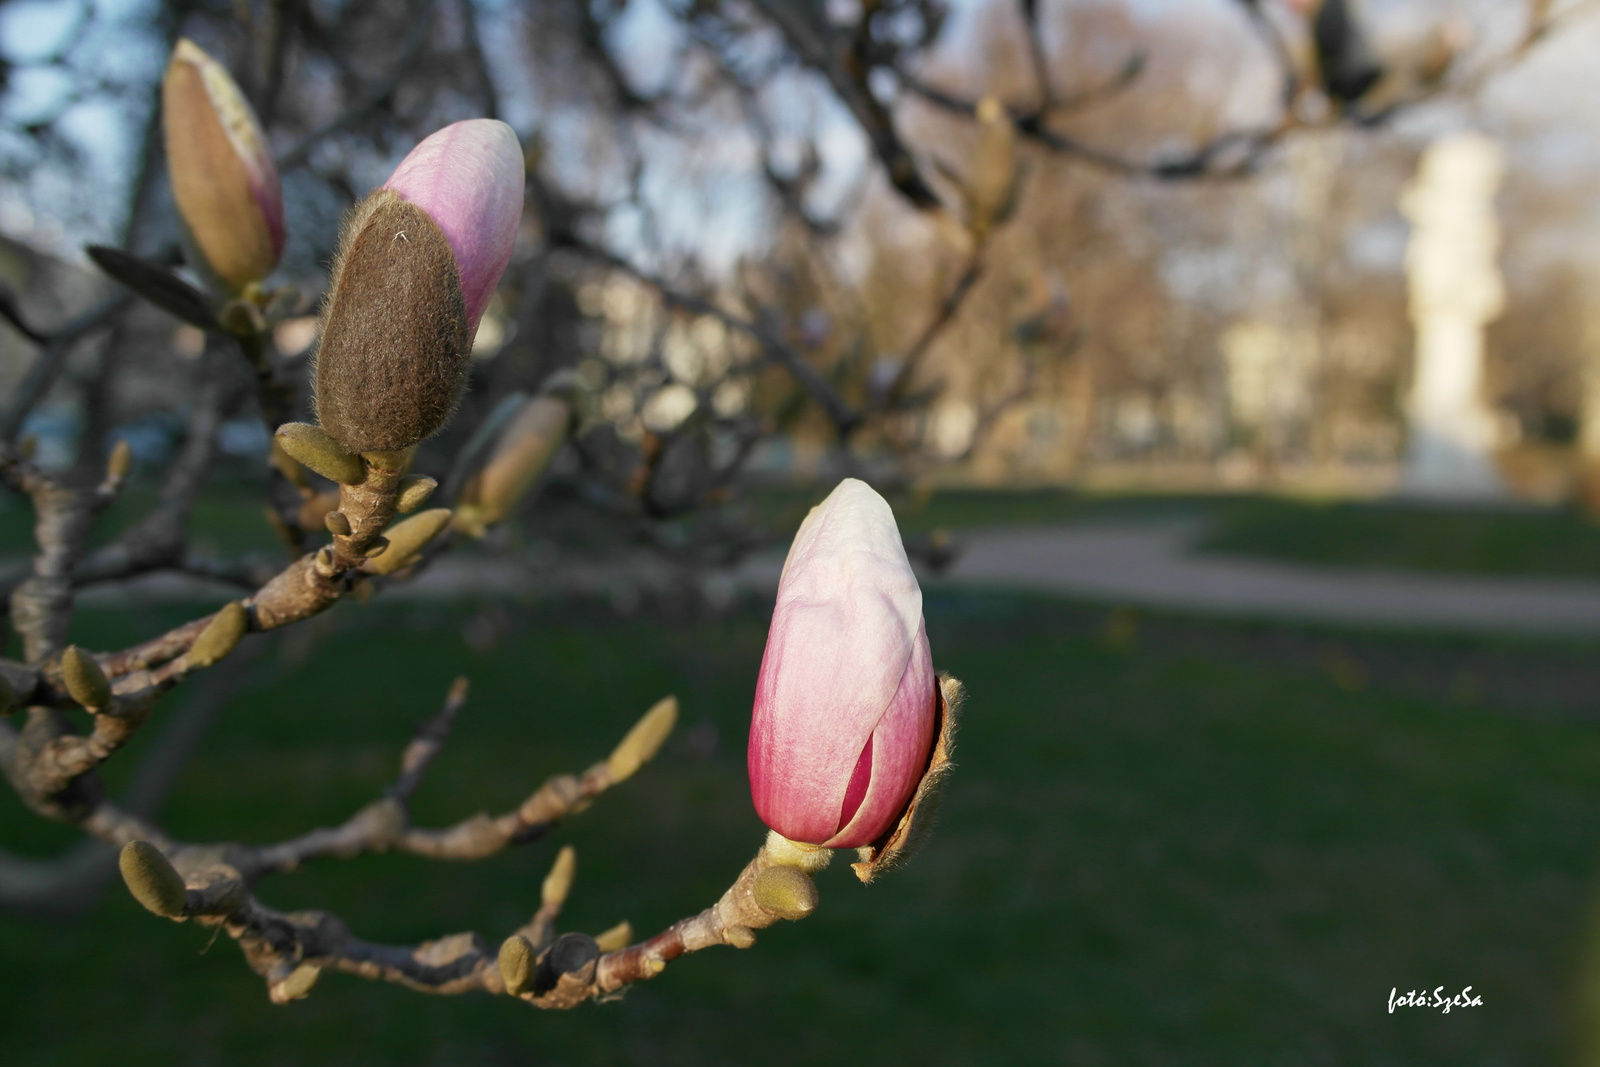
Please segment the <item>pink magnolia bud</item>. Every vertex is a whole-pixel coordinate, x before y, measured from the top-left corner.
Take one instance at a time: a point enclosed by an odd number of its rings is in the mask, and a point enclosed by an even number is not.
[[[880,839],[903,811],[929,764],[937,714],[936,679],[922,615],[922,597],[888,504],[864,482],[847,478],[806,518],[793,542],[785,565],[757,686],[747,763],[755,806],[766,825],[792,841],[829,847],[858,847]]]
[[[440,228],[456,258],[471,337],[511,257],[522,212],[525,180],[524,156],[515,134],[506,123],[491,118],[459,121],[432,134],[412,149],[383,186],[426,212]]]
[[[496,120],[468,120],[451,125],[424,140],[402,162],[385,185],[359,203],[346,221],[325,306],[315,374],[315,400],[319,423],[347,452],[392,451],[408,448],[436,431],[450,415],[465,381],[472,340],[480,318],[510,258],[520,221],[524,180],[523,158],[511,128]]]
[[[281,189],[267,141],[248,102],[226,70],[190,40],[179,39],[163,81],[162,104],[165,141],[174,198],[194,243],[212,273],[233,291],[265,277],[276,265],[285,240]]]

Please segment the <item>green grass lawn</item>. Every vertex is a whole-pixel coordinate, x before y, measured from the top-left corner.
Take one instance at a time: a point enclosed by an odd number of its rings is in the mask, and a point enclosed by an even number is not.
[[[939,831],[909,867],[862,888],[842,863],[822,876],[819,914],[763,932],[754,950],[714,949],[679,961],[617,1003],[544,1014],[504,997],[435,998],[328,974],[306,1001],[275,1008],[227,939],[147,915],[117,886],[88,916],[65,922],[0,915],[0,1046],[5,1064],[904,1064],[1486,1064],[1559,1062],[1573,1048],[1579,981],[1598,968],[1585,946],[1600,868],[1600,696],[1556,711],[1509,691],[1475,702],[1446,684],[1400,686],[1277,652],[1281,638],[1337,642],[1340,635],[1119,614],[1023,597],[936,593],[926,603],[936,662],[968,683],[970,698]],[[415,721],[431,712],[458,671],[473,676],[473,699],[417,801],[422,821],[510,807],[548,774],[586,767],[660,694],[680,696],[683,724],[658,761],[543,842],[467,866],[390,855],[324,863],[263,884],[262,899],[279,908],[332,908],[366,938],[412,941],[472,927],[495,939],[526,919],[555,848],[575,844],[579,876],[563,923],[595,933],[626,916],[643,934],[711,903],[761,840],[743,776],[743,739],[766,622],[757,609],[721,619],[619,620],[591,608],[498,608],[499,643],[476,653],[461,638],[467,610],[379,602],[340,606],[316,634],[279,645],[213,731],[166,807],[171,830],[191,838],[275,839],[342,818],[384,786]],[[1373,646],[1395,661],[1478,660],[1534,671],[1554,657],[1578,671],[1596,649],[1357,635],[1345,658]],[[0,844],[43,853],[71,837],[30,817],[7,793],[0,800]],[[1486,1003],[1469,1011],[1385,1010],[1390,990],[1473,985]],[[84,616],[77,639],[104,648],[144,633],[162,618]]]

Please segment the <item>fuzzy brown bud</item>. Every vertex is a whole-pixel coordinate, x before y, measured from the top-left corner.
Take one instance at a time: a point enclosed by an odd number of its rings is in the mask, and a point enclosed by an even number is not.
[[[170,918],[180,918],[184,914],[187,898],[184,880],[163,853],[149,842],[136,840],[126,843],[119,855],[119,869],[130,892],[139,903],[152,913]]]
[[[449,417],[465,379],[471,336],[456,260],[442,230],[423,209],[382,188],[358,204],[345,226],[326,303],[315,371],[316,409],[320,425],[349,452],[401,450],[432,434]]]
[[[85,708],[96,710],[106,707],[111,701],[112,695],[110,683],[103,670],[93,656],[84,652],[74,645],[67,648],[63,654],[61,662],[63,681],[71,697]]]

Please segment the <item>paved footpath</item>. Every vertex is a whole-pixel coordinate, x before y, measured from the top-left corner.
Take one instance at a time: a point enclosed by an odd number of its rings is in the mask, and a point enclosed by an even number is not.
[[[1306,566],[1252,558],[1194,554],[1187,549],[1203,528],[1195,522],[1012,528],[974,531],[961,538],[966,547],[944,581],[1056,592],[1107,602],[1262,617],[1454,630],[1600,635],[1600,580],[1502,577]]]

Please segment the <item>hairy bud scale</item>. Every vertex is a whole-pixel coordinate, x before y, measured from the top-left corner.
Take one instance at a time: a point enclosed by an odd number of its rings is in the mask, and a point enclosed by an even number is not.
[[[347,224],[335,264],[316,361],[315,383],[317,416],[322,427],[350,452],[395,451],[409,447],[434,432],[451,413],[464,378],[471,345],[455,258],[441,230],[424,211],[382,188],[360,203]]]

